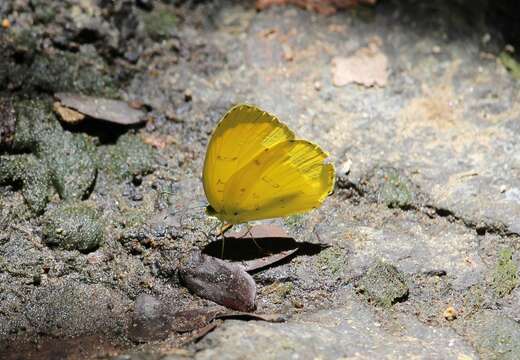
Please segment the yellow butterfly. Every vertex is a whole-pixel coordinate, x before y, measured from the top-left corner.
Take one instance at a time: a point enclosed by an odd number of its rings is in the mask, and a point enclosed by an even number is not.
[[[307,211],[318,207],[333,190],[335,175],[334,165],[323,162],[329,156],[319,146],[305,140],[296,140],[293,132],[276,117],[254,106],[242,104],[233,107],[223,116],[213,133],[208,146],[203,169],[203,185],[208,202],[207,213],[230,225],[244,223],[250,221],[286,216]]]

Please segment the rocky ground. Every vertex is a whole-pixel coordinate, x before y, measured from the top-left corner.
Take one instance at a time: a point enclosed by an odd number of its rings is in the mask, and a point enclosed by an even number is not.
[[[512,359],[520,358],[520,289],[518,283],[520,256],[520,128],[520,69],[507,38],[490,18],[486,3],[384,1],[373,7],[359,7],[325,16],[290,6],[271,7],[257,13],[253,3],[236,1],[190,2],[68,0],[64,1],[17,0],[0,3],[0,150],[0,357],[8,359],[104,358],[127,359],[349,358]],[[220,116],[234,103],[251,102],[277,115],[301,136],[327,149],[338,171],[335,193],[315,212],[271,221],[287,230],[300,244],[300,250],[289,259],[252,274],[257,286],[256,313],[282,315],[284,322],[221,319],[184,331],[172,331],[181,311],[194,308],[213,309],[215,304],[190,293],[182,284],[177,273],[195,248],[210,252],[216,221],[205,216],[201,174],[207,140]],[[61,91],[129,101],[146,113],[146,124],[126,126],[88,118],[80,124],[63,123],[53,109],[53,96]],[[339,63],[366,53],[379,62],[361,61],[359,73],[345,75]]]

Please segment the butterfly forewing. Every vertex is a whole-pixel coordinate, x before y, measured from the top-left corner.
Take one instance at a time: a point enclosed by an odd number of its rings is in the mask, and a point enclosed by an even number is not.
[[[204,164],[203,177],[204,190],[210,204],[217,214],[221,213],[227,200],[223,197],[229,179],[261,153],[277,144],[294,138],[294,134],[274,116],[252,105],[237,105],[226,113],[217,126],[209,142]]]

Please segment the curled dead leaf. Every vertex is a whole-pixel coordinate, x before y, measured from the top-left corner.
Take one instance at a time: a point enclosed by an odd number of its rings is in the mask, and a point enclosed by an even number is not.
[[[54,95],[60,102],[61,107],[67,108],[90,117],[123,125],[130,125],[139,123],[146,120],[144,112],[140,110],[132,108],[129,104],[123,101],[95,97],[69,93],[58,93]]]

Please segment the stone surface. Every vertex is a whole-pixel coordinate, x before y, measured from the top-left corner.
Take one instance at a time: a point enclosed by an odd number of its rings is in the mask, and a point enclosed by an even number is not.
[[[227,1],[158,3],[153,8],[131,1],[35,0],[0,4],[0,17],[9,19],[12,27],[0,33],[0,87],[1,107],[5,109],[0,172],[0,340],[29,359],[68,351],[86,358],[118,356],[143,359],[182,356],[284,356],[369,357],[500,358],[518,350],[506,339],[517,339],[520,291],[513,278],[519,262],[520,176],[519,172],[520,84],[511,71],[511,54],[504,65],[504,45],[494,15],[509,13],[491,2],[434,2],[382,1],[375,7],[356,8],[326,17],[286,5],[258,11],[249,3]],[[141,294],[151,294],[166,307],[180,310],[209,307],[215,304],[187,292],[177,275],[182,260],[195,249],[203,249],[212,241],[219,224],[204,213],[206,202],[200,179],[208,138],[220,117],[233,103],[250,102],[276,115],[301,137],[321,145],[341,172],[334,194],[316,211],[271,221],[294,237],[300,249],[292,257],[253,274],[257,287],[257,312],[294,316],[285,324],[227,321],[195,346],[190,345],[200,334],[170,334],[164,340],[135,345],[123,330],[132,319],[133,302]],[[131,129],[94,121],[74,128],[56,121],[50,110],[53,92],[66,91],[127,101],[148,111],[147,122]],[[66,199],[76,204],[87,199],[102,215],[106,230],[104,242],[89,254],[45,245],[45,218]],[[384,87],[366,87],[351,83],[339,88],[333,84],[332,59],[350,57],[376,40],[389,74]],[[377,306],[355,291],[355,286],[378,260],[391,264],[406,281],[408,296],[388,307]],[[45,190],[46,176],[33,183],[20,176],[21,171],[34,180],[34,168],[49,176],[51,185]],[[6,166],[4,159],[27,159],[28,166]],[[458,317],[449,321],[442,315],[451,305]],[[13,129],[13,115],[23,114],[23,125]],[[511,249],[511,256],[501,258],[501,249]]]
[[[375,359],[388,358],[473,359],[477,358],[476,353],[460,336],[450,329],[436,329],[420,323],[412,317],[398,315],[392,324],[382,325],[366,305],[361,305],[351,298],[349,304],[336,309],[322,310],[312,314],[299,316],[285,324],[273,324],[257,322],[243,323],[229,320],[194,347],[200,350],[195,354],[195,359],[239,359],[243,358],[260,359],[273,359],[290,358],[313,359],[318,358],[327,359],[348,358]]]
[[[36,333],[58,336],[68,336],[103,333],[108,334],[118,331],[127,324],[124,314],[127,302],[118,291],[111,290],[97,284],[89,285],[78,283],[56,283],[36,289],[34,295],[24,306],[23,312]],[[74,320],[70,318],[71,314],[80,317]]]
[[[167,337],[170,327],[167,318],[167,314],[164,313],[163,304],[156,298],[147,294],[141,294],[136,299],[134,305],[134,312],[131,324],[128,330],[128,335],[131,340],[138,342],[143,342],[163,339]]]
[[[487,310],[477,315],[468,322],[466,326],[466,331],[470,340],[478,350],[483,359],[500,359],[509,360],[517,359],[520,353],[520,324],[512,319],[504,316],[496,312]]]

